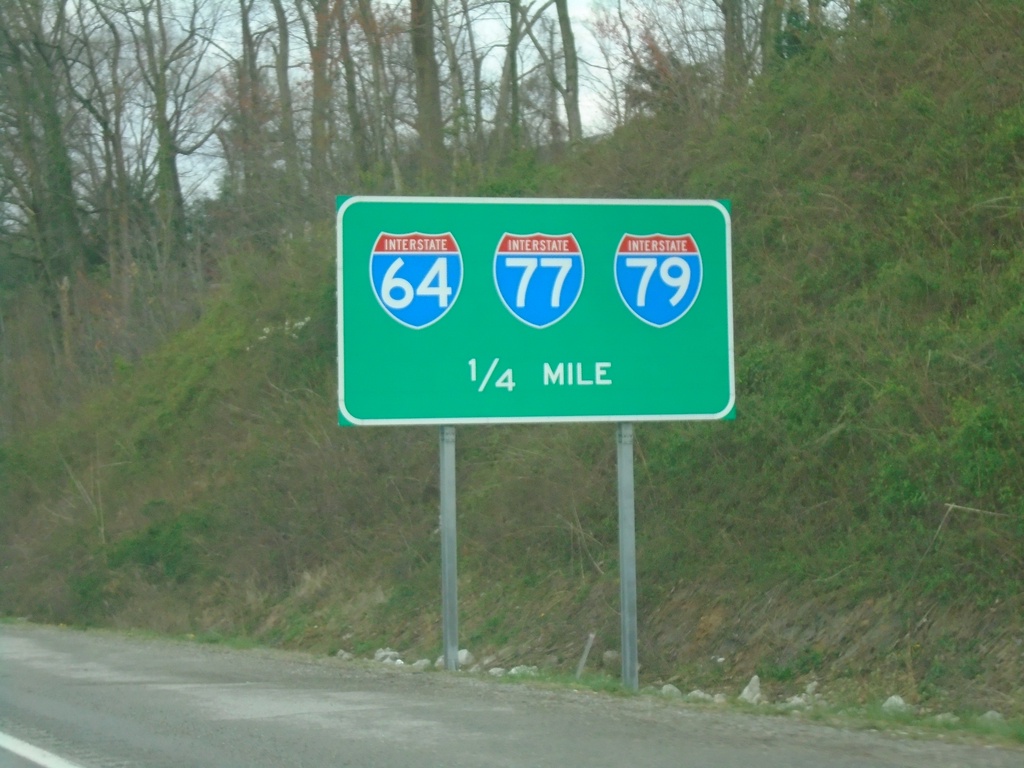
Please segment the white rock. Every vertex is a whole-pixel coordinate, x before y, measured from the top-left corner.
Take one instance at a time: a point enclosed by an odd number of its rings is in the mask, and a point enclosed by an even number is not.
[[[714,695],[714,703],[717,705],[722,705],[728,703],[728,697],[723,693],[718,693]]]
[[[937,715],[932,718],[935,723],[942,725],[948,724],[950,725],[954,725],[960,722],[960,717],[948,712]]]
[[[424,658],[418,660],[411,665],[411,669],[415,671],[420,672],[424,671],[430,667],[431,663],[428,659]],[[443,664],[443,658],[442,660],[442,666]]]
[[[374,655],[374,660],[378,662],[388,662],[392,663],[400,659],[400,654],[396,651],[390,648],[381,648],[376,651]]]
[[[476,674],[484,671],[483,667],[479,664],[475,664],[469,668],[468,672],[472,674]]]
[[[886,712],[894,713],[907,712],[912,708],[898,695],[891,695],[882,705],[882,710]]]
[[[335,655],[335,657],[343,661],[350,661],[354,659],[354,655],[349,652],[344,650],[338,650]]]
[[[816,693],[819,686],[818,681],[812,681],[805,687],[805,692],[808,696],[813,697]]]
[[[705,702],[709,703],[714,702],[715,697],[699,689],[695,689],[685,696],[685,700],[692,702]]]
[[[759,676],[755,674],[741,693],[739,699],[744,702],[751,704],[759,704],[762,700]]]
[[[980,716],[979,720],[989,723],[1000,723],[1004,722],[1004,717],[1000,712],[993,710],[989,710],[989,711]]]
[[[792,696],[783,703],[783,708],[794,709],[803,708],[809,706],[810,702],[810,698],[806,693],[801,695],[796,695]]]
[[[509,674],[515,676],[521,676],[525,675],[530,676],[536,676],[538,673],[538,667],[534,666],[518,665],[509,670]]]
[[[660,691],[663,696],[675,698],[681,698],[682,694],[681,690],[673,684],[664,684]]]
[[[443,669],[445,665],[444,655],[440,655],[436,660],[434,664],[436,669]]]
[[[488,670],[488,674],[495,677],[503,677],[506,673],[506,669],[499,667],[494,667]]]
[[[459,649],[457,658],[459,667],[465,667],[472,666],[475,661],[475,657],[468,649]]]

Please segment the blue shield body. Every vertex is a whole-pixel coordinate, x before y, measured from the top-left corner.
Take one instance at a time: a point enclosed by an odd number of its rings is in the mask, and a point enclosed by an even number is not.
[[[536,328],[545,328],[564,318],[574,306],[581,293],[584,277],[584,261],[578,244],[573,234],[549,235],[538,233],[527,235],[506,234],[500,240],[494,259],[494,280],[499,295],[506,308],[521,322]]]
[[[616,285],[620,296],[631,312],[642,321],[655,327],[665,327],[682,318],[693,306],[699,295],[703,275],[701,255],[692,235],[637,235],[625,234],[620,242],[615,258],[614,268]]]

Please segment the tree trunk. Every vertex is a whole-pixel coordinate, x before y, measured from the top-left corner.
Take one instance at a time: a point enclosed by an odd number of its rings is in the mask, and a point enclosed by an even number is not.
[[[32,214],[30,226],[34,236],[39,265],[51,287],[56,287],[57,281],[79,268],[84,261],[85,240],[75,196],[73,166],[65,134],[65,122],[61,110],[62,66],[57,56],[61,55],[59,39],[66,29],[63,13],[44,23],[42,3],[31,0],[8,0],[0,6],[0,54],[6,61],[0,72],[3,78],[2,93],[14,115],[15,128],[12,145],[18,147],[26,178],[17,180],[17,186],[25,191],[24,205]]]
[[[819,34],[822,26],[823,20],[822,12],[823,8],[823,0],[808,0],[808,22],[815,34]]]
[[[510,22],[510,32],[507,57],[508,75],[509,110],[508,121],[510,144],[512,150],[517,150],[520,145],[520,116],[521,110],[518,60],[521,31],[521,9],[520,0],[509,0]]]
[[[477,49],[476,44],[476,36],[473,30],[473,20],[470,14],[469,0],[461,0],[463,22],[463,26],[466,31],[466,40],[469,47],[469,55],[473,70],[473,86],[472,108],[471,112],[473,117],[473,156],[477,163],[482,164],[485,156],[486,146],[483,136],[483,57]]]
[[[277,24],[277,47],[275,53],[275,72],[278,90],[279,112],[279,133],[284,164],[285,177],[282,191],[290,205],[296,205],[301,191],[301,179],[300,158],[294,118],[293,100],[289,75],[290,31],[282,0],[272,0]]]
[[[717,0],[724,19],[724,90],[727,103],[734,103],[740,96],[746,85],[746,76],[744,36],[742,12],[743,8],[743,0]]]
[[[510,23],[510,30],[506,50],[506,55],[499,86],[495,116],[495,142],[497,149],[497,159],[500,160],[517,147],[519,142],[519,94],[518,51],[521,33],[519,0],[508,0]]]
[[[125,140],[126,107],[130,76],[126,79],[122,74],[122,66],[125,62],[121,33],[111,16],[98,0],[94,0],[88,7],[83,2],[77,7],[79,39],[75,48],[79,51],[76,63],[69,57],[64,58],[69,82],[82,81],[73,93],[79,104],[87,110],[101,128],[105,178],[101,181],[106,202],[107,264],[111,282],[117,289],[122,311],[127,311],[133,294],[133,268],[131,215],[132,199]],[[96,14],[106,35],[104,43],[97,45],[87,32],[90,20],[86,18],[88,9]],[[71,73],[74,63],[85,65],[85,79],[73,77]]]
[[[761,58],[761,71],[766,73],[779,58],[778,40],[782,27],[784,0],[765,0],[762,8],[760,38]]]
[[[241,59],[237,64],[237,98],[238,122],[237,126],[241,174],[240,191],[245,199],[250,200],[263,189],[262,156],[265,150],[260,135],[262,120],[262,101],[257,64],[257,46],[251,27],[251,14],[254,0],[239,0],[241,35]]]
[[[471,111],[465,82],[465,78],[456,45],[456,38],[453,32],[447,5],[443,10],[440,23],[442,38],[442,44],[450,73],[453,108],[453,114],[450,132],[452,144],[452,167],[454,175],[459,176],[462,163],[468,151],[472,152],[473,134],[471,123]],[[467,34],[472,30],[466,29]]]
[[[461,0],[461,7],[467,36],[469,51],[472,63],[473,95],[473,105],[472,109],[473,123],[473,135],[476,159],[478,163],[483,163],[485,148],[483,121],[483,89],[482,66],[483,56],[478,52],[473,27],[468,0]]]
[[[64,365],[69,369],[75,368],[73,350],[73,322],[71,309],[70,282],[68,277],[64,274],[57,283],[61,338],[61,348]]]
[[[329,147],[329,123],[330,105],[333,94],[328,68],[329,54],[330,27],[333,16],[330,6],[330,0],[312,0],[314,19],[313,37],[309,40],[312,76],[312,105],[310,121],[310,175],[312,192],[318,196],[324,194],[327,188]]]
[[[441,106],[439,71],[434,49],[433,0],[410,0],[411,41],[416,83],[417,116],[416,125],[420,139],[421,169],[421,182],[425,191],[436,192],[447,191],[449,174],[444,141],[444,127]]]
[[[568,9],[568,0],[554,0],[558,17],[565,64],[564,98],[570,145],[578,142],[583,138],[579,98],[579,89],[578,58],[575,41]]]
[[[159,37],[154,37],[153,21],[148,14],[143,29],[146,59],[144,63],[153,99],[152,119],[156,130],[156,211],[161,230],[160,253],[165,260],[184,245],[186,229],[184,201],[177,164],[177,151],[175,134],[171,121],[171,102],[166,68],[168,40],[162,16],[162,9],[158,1],[157,7],[156,31]]]
[[[372,134],[375,157],[378,163],[390,165],[393,189],[396,194],[402,194],[405,186],[398,160],[398,140],[394,104],[388,89],[388,81],[380,30],[370,0],[358,0],[359,17],[369,48],[373,86],[374,108],[370,111],[377,116]]]
[[[357,76],[349,42],[349,26],[348,17],[345,11],[345,0],[339,0],[337,4],[339,29],[340,48],[339,52],[344,73],[346,96],[346,112],[348,117],[355,164],[360,176],[365,176],[369,170],[370,166],[367,136],[359,105]]]

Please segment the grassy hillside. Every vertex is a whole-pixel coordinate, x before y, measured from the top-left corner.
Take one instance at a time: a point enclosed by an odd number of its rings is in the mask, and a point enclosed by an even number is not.
[[[927,589],[958,594],[975,582],[1016,595],[1020,548],[975,564],[932,570],[908,540],[894,552],[873,553],[873,532],[931,538],[951,504],[1000,513],[973,517],[981,528],[1006,520],[995,537],[1012,548],[1022,509],[1024,342],[1021,251],[1024,232],[1024,114],[1017,68],[1023,50],[1007,4],[994,4],[1005,13],[922,11],[878,33],[878,39],[809,54],[765,84],[738,117],[723,125],[681,131],[679,114],[652,121],[586,160],[588,194],[715,196],[733,199],[736,234],[736,313],[741,419],[709,439],[690,430],[666,458],[716,456],[700,483],[715,481],[722,520],[747,519],[752,502],[765,513],[766,528],[753,539],[764,547],[780,531],[788,549],[805,524],[799,509],[812,517],[813,547],[824,558],[848,556],[820,545],[822,533],[870,543],[856,558],[877,557],[872,581],[885,572],[894,588],[923,567],[930,572]],[[945,520],[971,520],[955,511]]]
[[[716,424],[643,424],[637,426],[637,523],[642,680],[734,688],[756,671],[779,693],[815,677],[838,695],[869,700],[884,691],[930,707],[1024,715],[1024,79],[1024,8],[1004,0],[990,3],[918,3],[850,40],[829,40],[793,58],[757,85],[737,111],[712,123],[663,103],[658,113],[589,146],[558,168],[529,166],[474,193],[731,199],[733,210],[738,419]],[[236,253],[230,280],[198,322],[58,424],[0,448],[0,611],[48,621],[135,626],[314,648],[365,651],[384,645],[435,655],[440,646],[437,438],[435,429],[343,429],[336,426],[333,240],[326,229],[262,253]],[[476,652],[571,670],[589,631],[597,631],[597,652],[618,646],[614,427],[562,426],[459,428],[459,539],[462,642]]]

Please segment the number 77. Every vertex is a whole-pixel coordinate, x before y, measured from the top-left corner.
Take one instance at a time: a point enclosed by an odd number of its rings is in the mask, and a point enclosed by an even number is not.
[[[523,269],[516,295],[516,306],[522,309],[526,304],[526,297],[530,282],[537,268],[553,268],[558,270],[553,283],[550,301],[550,307],[560,307],[562,289],[573,264],[572,258],[566,257],[508,257],[505,263],[508,267]]]

